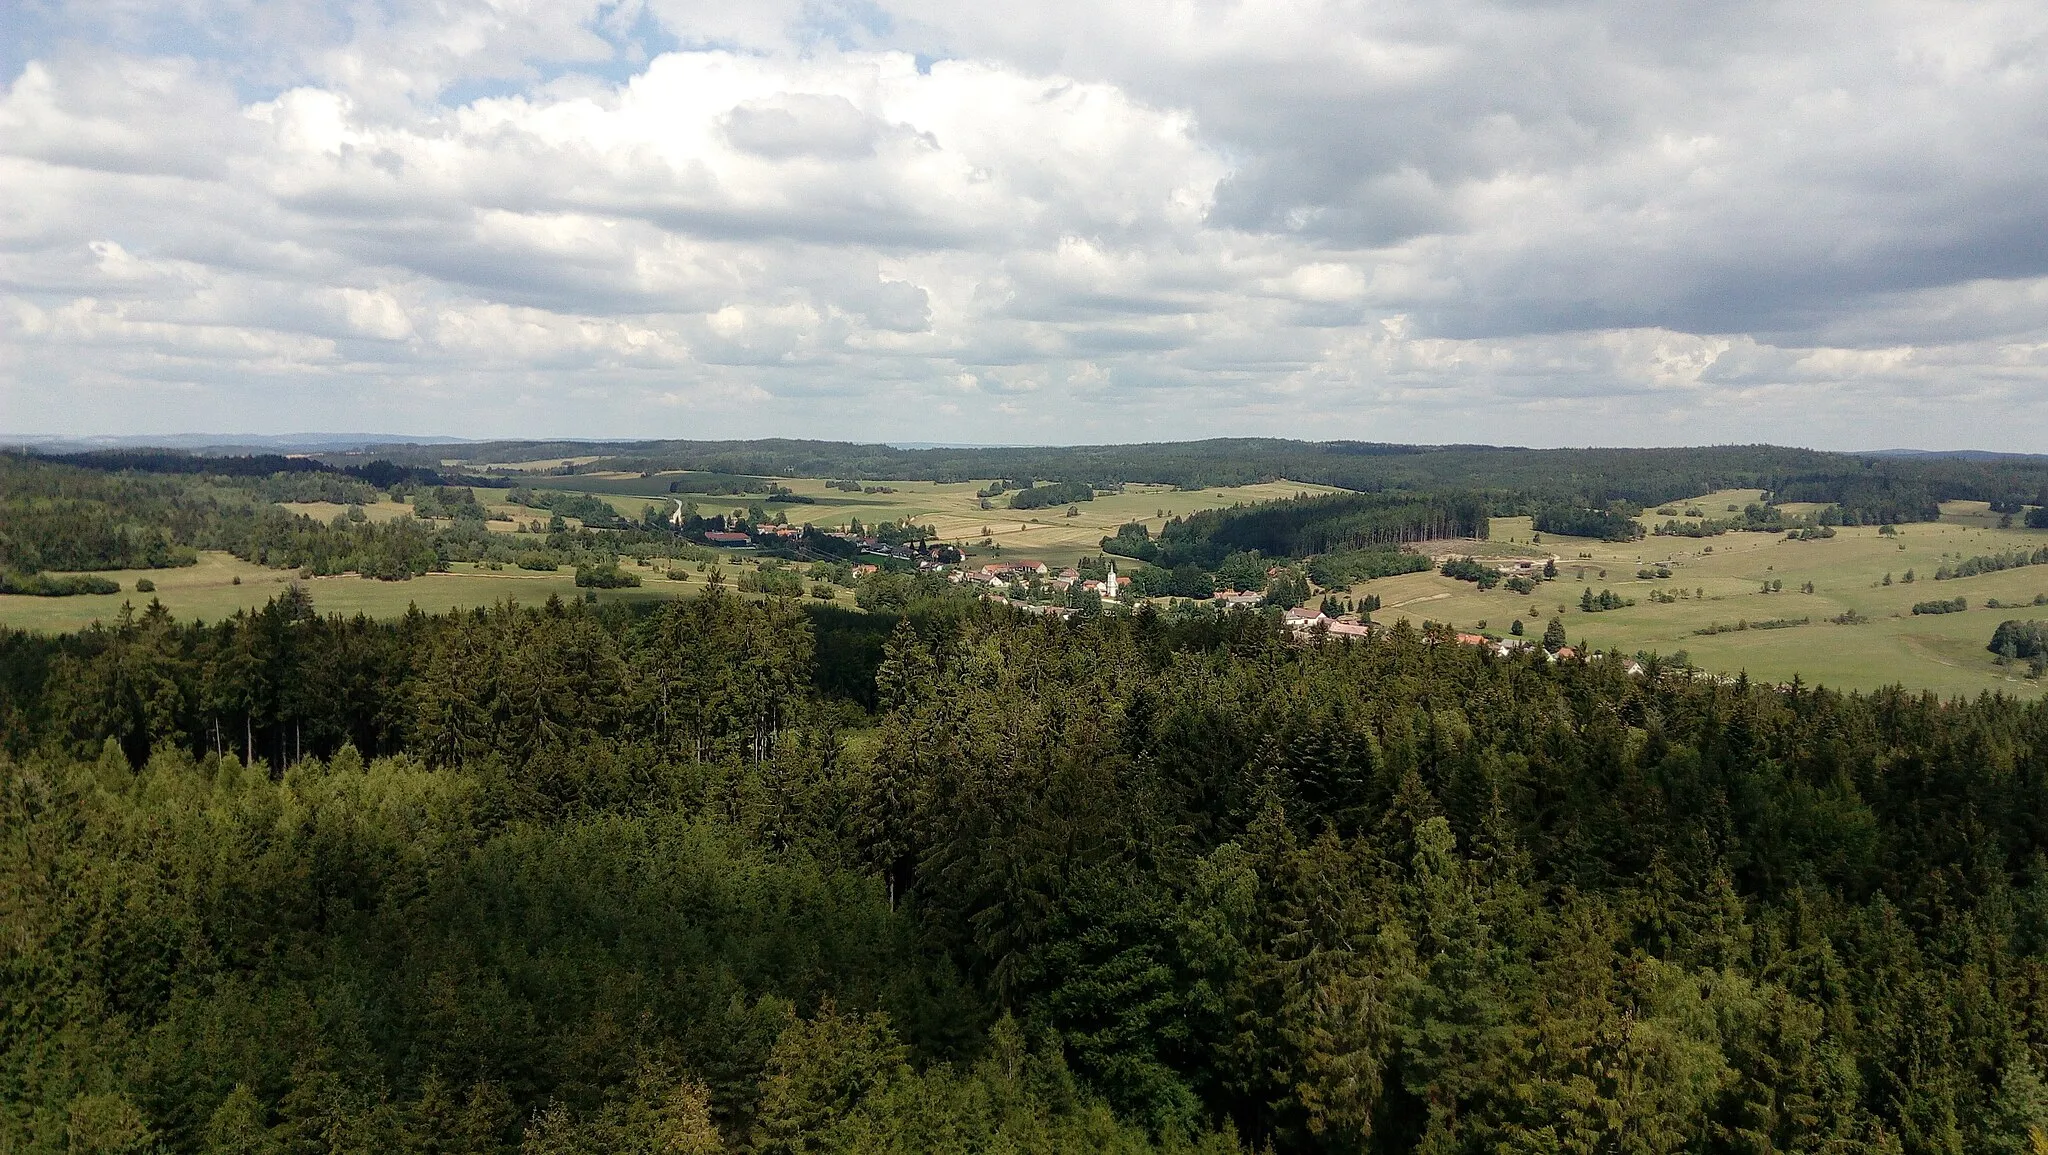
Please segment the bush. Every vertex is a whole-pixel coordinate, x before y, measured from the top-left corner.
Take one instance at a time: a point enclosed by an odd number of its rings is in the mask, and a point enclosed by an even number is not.
[[[803,578],[794,570],[772,561],[753,571],[741,573],[736,582],[739,592],[755,592],[775,596],[798,597],[804,594]]]
[[[575,586],[593,589],[607,589],[637,587],[641,585],[641,580],[637,575],[623,571],[615,562],[605,566],[579,565],[576,570]]]
[[[117,582],[93,575],[60,576],[44,574],[0,574],[0,593],[52,597],[118,593],[121,587]]]
[[[1476,583],[1483,590],[1490,589],[1501,581],[1501,576],[1496,568],[1477,561],[1471,557],[1446,559],[1439,567],[1440,572],[1445,576]]]
[[[135,588],[136,592],[143,593],[152,593],[156,591],[156,587],[152,579],[146,578],[142,578],[137,581]]]
[[[1732,625],[1715,623],[1707,627],[1691,631],[1696,636],[1711,636],[1733,632],[1742,632],[1750,630],[1767,630],[1791,628],[1808,625],[1811,621],[1810,616],[1799,618],[1784,618],[1755,621],[1740,620]]]
[[[1990,652],[2024,659],[2048,655],[2048,621],[2036,620],[2006,620],[1997,627],[1987,648]]]
[[[1009,503],[1010,508],[1019,510],[1043,508],[1056,505],[1064,505],[1082,501],[1092,501],[1096,492],[1086,483],[1068,482],[1050,484],[1022,489],[1013,494]]]
[[[1952,599],[1927,601],[1915,603],[1910,610],[1915,615],[1928,615],[1952,613],[1965,611],[1968,607],[1967,599],[1962,597]]]

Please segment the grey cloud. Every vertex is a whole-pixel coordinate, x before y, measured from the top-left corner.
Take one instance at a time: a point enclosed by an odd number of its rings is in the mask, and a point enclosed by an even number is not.
[[[53,164],[114,173],[206,179],[224,175],[230,156],[249,138],[228,88],[207,79],[186,62],[98,58],[75,51],[57,60],[32,62],[13,80],[0,104],[0,151]]]
[[[738,149],[773,159],[807,157],[831,160],[848,160],[872,156],[883,126],[842,96],[795,93],[737,105],[721,119],[725,135]]]
[[[856,18],[795,0],[737,7],[700,0],[351,6],[180,0],[175,21],[148,5],[63,8],[73,47],[29,44],[0,101],[0,405],[19,428],[240,418],[475,413],[478,433],[646,431],[646,413],[670,413],[678,430],[986,440],[1250,432],[1462,440],[1694,440],[1806,428],[1840,446],[1934,441],[2016,447],[2048,420],[2048,21],[2038,6],[2003,0],[1944,10],[1782,2],[1657,8],[1584,2],[1056,0],[1003,13],[893,0]],[[1846,399],[1857,416],[1813,418],[1815,402]],[[636,44],[646,15],[668,36]],[[943,57],[921,71],[903,51]]]
[[[1188,108],[1237,165],[1217,191],[1213,222],[1353,250],[1442,237],[1461,291],[1450,299],[1406,302],[1434,332],[1465,337],[1648,324],[1806,339],[1874,294],[2048,272],[2048,125],[2048,15],[2016,1],[1954,10],[1795,3],[1647,7],[1607,2],[1203,5],[1194,24],[1184,9],[1144,0],[1118,6],[1056,4],[1014,20],[988,21],[924,0],[893,4],[935,45],[1111,79],[1158,103]],[[1712,148],[1692,165],[1657,158],[1661,148],[1700,137]],[[1489,190],[1520,185],[1535,195],[1503,207]]]
[[[868,293],[860,295],[859,305],[869,324],[877,328],[906,333],[927,332],[932,324],[928,293],[920,286],[904,281],[884,281]]]

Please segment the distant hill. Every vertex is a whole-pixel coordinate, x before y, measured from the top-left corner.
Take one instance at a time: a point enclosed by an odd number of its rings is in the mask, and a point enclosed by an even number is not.
[[[1861,452],[1860,456],[1887,458],[1938,458],[1968,461],[2048,460],[2048,454],[2036,454],[1975,450],[1945,450],[1886,449]]]
[[[412,445],[469,444],[469,439],[385,433],[308,433],[273,435],[200,433],[109,436],[11,435],[0,434],[0,447],[22,447],[57,453],[80,452],[107,449],[160,448],[212,454],[235,454],[253,452],[350,452],[383,445]]]

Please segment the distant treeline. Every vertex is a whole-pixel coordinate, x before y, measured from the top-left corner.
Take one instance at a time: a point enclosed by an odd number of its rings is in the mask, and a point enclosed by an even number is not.
[[[1014,491],[1008,502],[1010,508],[1024,510],[1071,504],[1093,500],[1096,492],[1090,485],[1080,482],[1060,482],[1027,487]]]
[[[1568,536],[1620,542],[1633,541],[1644,533],[1634,519],[1634,511],[1624,506],[1614,506],[1604,509],[1585,509],[1551,505],[1533,514],[1532,525],[1536,531]]]
[[[1168,520],[1156,541],[1140,537],[1143,525],[1121,527],[1118,536],[1103,539],[1102,549],[1170,568],[1191,564],[1211,571],[1233,553],[1254,552],[1267,557],[1299,557],[1336,552],[1365,550],[1447,538],[1484,538],[1488,531],[1488,508],[1476,494],[1454,494],[1432,497],[1410,494],[1335,494],[1266,502],[1248,506],[1209,510]]]
[[[221,550],[255,563],[328,573],[352,571],[398,579],[446,567],[430,531],[414,522],[319,521],[268,503],[249,485],[214,485],[199,477],[105,472],[54,465],[32,457],[0,454],[0,568],[28,575],[42,571],[162,568],[193,564],[198,550]]]
[[[270,480],[281,474],[324,474],[351,477],[382,490],[404,485],[431,486],[455,485],[506,488],[513,484],[510,480],[445,471],[432,464],[399,464],[383,459],[358,461],[338,466],[314,457],[271,454],[211,456],[168,450],[139,449],[94,451],[69,454],[12,454],[95,471],[183,475]],[[328,497],[272,497],[267,500],[334,500]]]
[[[547,510],[564,517],[574,517],[587,526],[607,527],[624,524],[624,520],[610,504],[598,497],[582,493],[526,489],[520,486],[512,490],[508,496],[510,502],[536,509]]]
[[[1246,484],[1284,479],[1370,492],[1393,490],[1474,490],[1486,493],[1498,513],[1520,514],[1554,506],[1601,509],[1618,500],[1645,507],[1723,489],[1751,488],[1769,491],[1777,501],[1837,502],[1850,524],[1927,520],[1935,515],[1933,502],[1957,499],[1988,501],[2005,513],[2048,503],[2048,457],[1902,457],[1840,454],[1764,445],[1641,449],[1530,449],[1478,446],[1427,446],[1241,438],[1175,443],[1075,447],[898,449],[891,446],[781,439],[712,442],[658,441],[631,443],[517,442],[476,445],[378,447],[395,461],[434,466],[443,459],[502,460],[599,454],[605,459],[582,468],[645,471],[688,469],[730,474],[953,482],[991,478],[1049,478],[1102,486],[1124,483],[1168,484],[1188,488]],[[346,455],[329,455],[336,463],[357,459]]]
[[[1977,555],[1956,563],[1941,565],[1934,576],[1935,580],[1950,580],[2034,565],[2048,564],[2048,546],[2030,552],[2022,549],[1994,555]]]
[[[452,519],[452,525],[407,518],[377,521],[355,508],[324,521],[273,503],[278,489],[336,486],[361,488],[326,495],[331,498],[374,498],[367,483],[342,475],[286,471],[266,478],[169,473],[106,472],[56,463],[45,457],[0,454],[0,569],[20,591],[50,594],[97,592],[89,583],[26,580],[42,572],[164,568],[194,564],[199,550],[220,550],[254,563],[320,575],[352,572],[393,581],[446,569],[451,561],[512,563],[539,549],[559,564],[600,566],[624,552],[674,549],[675,536],[666,525],[633,525],[597,499],[567,494],[528,495],[566,499],[568,517],[606,517],[616,533],[556,530],[543,537],[492,533],[485,524],[488,513],[468,487],[410,486],[416,515]]]

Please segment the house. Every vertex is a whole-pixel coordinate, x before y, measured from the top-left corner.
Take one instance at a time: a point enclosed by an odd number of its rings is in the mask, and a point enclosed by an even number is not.
[[[1487,645],[1489,640],[1482,635],[1463,633],[1459,633],[1454,636],[1457,643],[1463,645],[1483,646]]]
[[[852,572],[855,577],[866,577],[877,573],[880,567],[872,563],[861,563],[852,567]]]
[[[1326,624],[1330,621],[1317,607],[1297,607],[1286,610],[1283,616],[1284,623],[1291,628],[1302,630],[1312,629],[1319,624]]]
[[[707,531],[702,536],[707,545],[730,548],[746,548],[754,546],[754,542],[747,534],[727,531]]]
[[[1370,638],[1374,628],[1368,623],[1355,623],[1338,620],[1329,620],[1326,628],[1330,637]]]
[[[1259,592],[1235,591],[1226,591],[1215,594],[1213,600],[1218,604],[1226,608],[1257,607],[1264,599],[1264,595]]]

